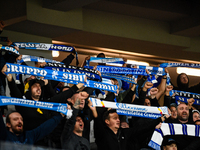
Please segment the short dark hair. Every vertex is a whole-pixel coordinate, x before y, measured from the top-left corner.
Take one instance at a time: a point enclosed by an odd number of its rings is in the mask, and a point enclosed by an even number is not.
[[[9,112],[6,116],[6,123],[10,123],[10,117],[9,119],[10,114],[15,113],[19,113],[21,115],[19,112],[15,111],[13,111]]]
[[[109,121],[110,117],[109,114],[116,113],[116,109],[111,109],[105,112],[104,111],[103,120],[104,122],[107,118]]]
[[[29,81],[29,91],[31,91],[31,86],[35,84],[35,83],[39,83],[41,87],[42,88],[45,84],[43,80],[36,79],[32,79],[30,80]]]
[[[96,56],[98,57],[102,57],[102,55],[105,59],[105,54],[104,53],[100,53]]]

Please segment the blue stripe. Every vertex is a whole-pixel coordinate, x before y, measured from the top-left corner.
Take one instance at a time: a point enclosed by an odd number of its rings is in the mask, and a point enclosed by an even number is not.
[[[174,127],[172,123],[167,124],[169,125],[169,127],[171,135],[175,135]]]
[[[155,131],[159,132],[162,136],[163,138],[164,136],[164,135],[161,129],[155,129]]]
[[[150,147],[151,147],[156,150],[160,150],[160,146],[162,146],[158,144],[151,140],[148,145]]]
[[[188,135],[187,132],[187,125],[183,124],[182,123],[182,127],[183,135]]]
[[[195,125],[195,136],[199,136],[199,125]]]

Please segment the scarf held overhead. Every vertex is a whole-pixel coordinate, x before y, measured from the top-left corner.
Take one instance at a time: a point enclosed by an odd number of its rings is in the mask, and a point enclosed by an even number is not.
[[[175,93],[175,100],[178,101],[179,101],[183,102],[188,103],[188,99],[193,98],[195,100],[193,104],[196,105],[200,105],[200,94],[188,92],[176,90],[172,90],[173,93]]]
[[[13,53],[15,55],[19,56],[20,54],[19,53],[15,48],[7,46],[4,46],[0,44],[0,50],[4,50],[4,51]]]
[[[200,64],[190,63],[184,63],[173,62],[169,63],[164,63],[160,64],[160,67],[166,68],[167,67],[187,67],[196,68],[200,68]]]
[[[116,93],[117,91],[117,87],[116,85],[108,84],[100,82],[96,82],[88,79],[86,83],[85,80],[86,75],[84,74],[80,74],[70,73],[59,71],[52,70],[40,68],[27,66],[21,65],[16,64],[6,63],[7,67],[7,71],[5,72],[6,74],[13,73],[22,74],[26,74],[36,76],[41,76],[45,78],[43,79],[54,80],[68,83],[75,84],[80,83],[84,83],[86,87],[96,88],[98,89],[107,90]]]
[[[98,99],[93,98],[89,98],[94,106],[99,107],[104,107],[108,108],[117,109],[117,113],[121,115],[126,115],[142,117],[155,119],[159,117],[161,117],[162,114],[168,114],[168,112],[167,107],[151,107],[147,106],[137,105],[130,104],[120,103],[105,101]]]
[[[54,103],[44,102],[40,101],[28,100],[17,98],[2,96],[0,96],[0,106],[11,105],[15,105],[19,106],[28,107],[44,109],[50,110],[62,113],[66,115],[68,119],[69,118],[72,116],[72,110],[68,110],[67,108],[67,104],[58,103]]]
[[[44,68],[53,70],[67,72],[71,73],[84,74],[88,77],[90,78],[88,79],[98,79],[96,80],[101,81],[101,78],[96,70],[85,68],[73,66],[67,66],[63,64],[53,63],[47,63],[47,64]]]
[[[39,62],[46,62],[46,63],[50,62],[55,63],[59,63],[64,64],[61,62],[49,59],[39,57],[35,56],[26,55],[22,55],[22,59],[17,61],[17,63],[28,62],[28,61]]]
[[[70,52],[74,52],[76,55],[76,65],[80,64],[79,63],[78,60],[78,56],[77,52],[76,52],[74,47],[70,46],[63,45],[53,44],[40,43],[36,43],[28,42],[29,43],[23,42],[15,42],[14,44],[19,48],[24,49],[28,49],[43,50],[48,50],[59,51]]]
[[[153,134],[151,138],[151,140],[148,145],[149,146],[157,150],[161,150],[161,147],[160,147],[162,143],[163,139],[164,136],[169,135],[183,135],[194,136],[198,137],[200,136],[199,133],[200,128],[199,125],[182,124],[163,123],[162,124],[160,129],[156,129]]]

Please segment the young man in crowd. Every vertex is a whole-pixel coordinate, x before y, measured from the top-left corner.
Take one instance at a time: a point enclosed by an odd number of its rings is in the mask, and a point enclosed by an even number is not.
[[[165,118],[163,117],[156,119],[155,120],[151,122],[151,124],[140,126],[139,127],[137,123],[131,128],[120,128],[120,124],[119,115],[117,114],[115,109],[105,110],[105,108],[100,108],[98,112],[98,116],[95,120],[94,132],[95,134],[96,142],[98,149],[99,150],[123,150],[134,149],[138,149],[139,147],[137,139],[137,136],[142,134],[148,131],[149,130],[154,130],[156,126],[157,125],[165,120]],[[102,117],[101,115],[104,111],[103,120],[105,122],[102,122]]]
[[[73,114],[71,118],[68,120],[66,122],[61,138],[61,144],[62,148],[69,150],[88,150],[90,149],[90,145],[88,140],[87,139],[83,137],[84,123],[82,118],[80,117],[82,116],[77,116],[79,111],[83,109],[85,105],[85,100],[88,96],[89,95],[85,92],[79,92],[81,93],[77,93],[72,96],[71,100],[73,104],[72,111],[73,109]]]

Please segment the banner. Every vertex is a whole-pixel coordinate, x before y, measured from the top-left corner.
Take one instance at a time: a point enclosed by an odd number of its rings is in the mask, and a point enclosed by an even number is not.
[[[156,119],[156,118],[161,117],[162,114],[168,114],[168,110],[167,107],[151,107],[147,106],[137,105],[130,104],[120,103],[105,101],[98,99],[93,98],[89,98],[94,106],[99,107],[104,107],[108,108],[117,109],[117,113],[121,115],[127,115],[141,117]]]
[[[65,114],[69,119],[72,115],[72,110],[68,110],[67,108],[67,104],[59,103],[52,103],[40,101],[28,100],[17,98],[2,96],[0,96],[0,106],[10,105],[14,105],[26,107],[37,108],[49,110],[59,112]]]

